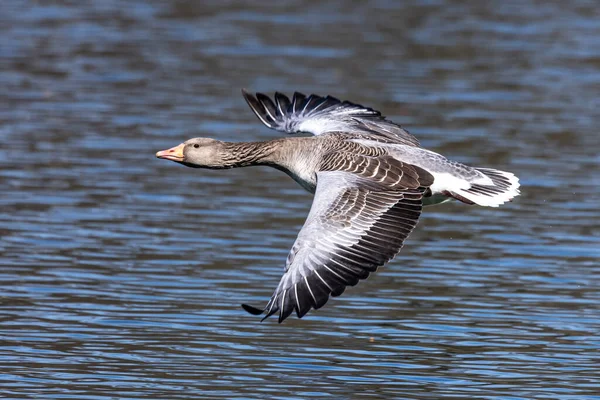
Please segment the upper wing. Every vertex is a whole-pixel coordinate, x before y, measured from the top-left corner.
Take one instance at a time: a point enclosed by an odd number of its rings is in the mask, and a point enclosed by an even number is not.
[[[285,272],[276,290],[263,310],[244,305],[247,311],[254,314],[266,313],[265,318],[278,312],[280,323],[294,311],[302,318],[311,308],[319,309],[328,301],[330,295],[340,296],[347,286],[353,286],[394,257],[400,250],[404,241],[416,225],[421,212],[423,192],[432,182],[431,175],[421,169],[397,161],[383,159],[377,168],[367,168],[353,172],[323,171],[318,173],[318,182],[314,200],[307,219],[288,256]]]
[[[407,145],[419,146],[418,140],[401,126],[386,119],[379,111],[346,101],[342,101],[330,96],[324,97],[312,94],[308,97],[296,91],[291,100],[286,96],[278,92],[275,93],[274,101],[262,93],[258,93],[254,96],[242,89],[245,99],[258,118],[269,128],[288,133],[308,132],[317,135],[333,132],[344,132],[362,135],[374,135],[384,140]]]

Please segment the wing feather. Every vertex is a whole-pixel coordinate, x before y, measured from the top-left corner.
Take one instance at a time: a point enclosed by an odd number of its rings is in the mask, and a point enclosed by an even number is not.
[[[256,97],[257,99],[263,107],[264,112],[265,112],[267,117],[272,123],[276,123],[278,117],[277,108],[271,99],[267,96],[261,93],[257,93]]]
[[[262,93],[252,94],[242,89],[243,96],[254,113],[268,128],[292,134],[302,132],[318,135],[334,132],[340,132],[350,134],[362,138],[414,146],[419,146],[418,140],[400,125],[388,120],[377,110],[347,101],[343,101],[331,96],[324,97],[312,94],[308,97],[296,91],[291,99],[277,91],[274,96],[274,102],[266,95]]]
[[[347,163],[361,163],[365,165],[352,169],[358,172],[329,171],[325,169],[318,173],[318,183],[311,211],[289,254],[285,272],[278,286],[263,311],[267,317],[279,312],[279,322],[283,321],[295,310],[298,317],[303,317],[312,308],[317,309],[326,304],[330,296],[340,296],[347,286],[353,286],[393,258],[400,250],[405,240],[416,225],[421,212],[423,193],[433,180],[430,175],[416,167],[382,157],[376,167],[364,166],[371,160],[339,156],[345,159],[340,165],[351,167]],[[383,176],[382,170],[387,170],[386,176],[395,178],[374,182],[372,177]],[[257,309],[247,306],[243,307],[255,315]]]
[[[289,108],[291,104],[291,103],[288,97],[283,94],[276,92],[275,94],[275,98],[277,107],[278,115],[282,115],[286,113]]]

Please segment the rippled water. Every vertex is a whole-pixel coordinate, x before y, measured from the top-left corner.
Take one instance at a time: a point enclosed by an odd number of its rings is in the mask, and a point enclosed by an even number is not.
[[[462,2],[447,0],[420,2],[279,2],[261,6],[235,2],[135,1],[43,2],[8,0],[0,5],[0,391],[2,398],[84,399],[195,398],[381,398],[600,399],[600,170],[600,100],[600,10],[595,2]],[[312,197],[281,172],[264,168],[217,171],[193,170],[153,158],[155,152],[197,135],[227,140],[264,140],[278,135],[261,126],[239,95],[241,87],[268,92],[297,90],[333,95],[376,107],[414,132],[427,147],[463,162],[513,171],[521,177],[524,193],[513,203],[495,210],[452,204],[429,208],[399,257],[375,275],[301,320],[259,322],[240,308],[240,303],[265,304],[279,280],[285,257],[310,206]]]

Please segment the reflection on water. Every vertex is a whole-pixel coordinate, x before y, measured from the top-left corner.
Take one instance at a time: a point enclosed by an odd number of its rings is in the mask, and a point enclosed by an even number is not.
[[[598,367],[600,280],[598,142],[600,59],[600,18],[596,4],[579,1],[559,4],[441,1],[435,2],[280,2],[276,5],[133,1],[126,8],[116,1],[93,1],[86,4],[7,1],[0,12],[0,187],[0,311],[0,389],[7,398],[36,394],[44,398],[306,398],[374,396],[401,398],[592,398],[600,392]],[[398,259],[368,280],[301,320],[259,323],[240,309],[239,303],[263,304],[278,282],[287,253],[310,206],[311,197],[281,172],[260,168],[223,171],[192,170],[154,159],[154,152],[193,136],[210,136],[225,140],[262,140],[277,135],[261,127],[240,96],[239,88],[267,91],[328,93],[375,107],[407,126],[428,147],[464,162],[514,171],[523,179],[523,196],[501,209],[484,209],[451,204],[429,209]]]

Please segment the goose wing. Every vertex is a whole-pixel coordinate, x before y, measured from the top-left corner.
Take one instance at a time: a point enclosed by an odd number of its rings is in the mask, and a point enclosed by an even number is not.
[[[403,163],[390,157],[369,158],[361,155],[336,153],[334,157],[325,158],[333,170],[326,167],[317,174],[318,180],[314,200],[307,219],[288,256],[284,274],[277,288],[264,309],[243,305],[245,310],[256,315],[266,313],[266,318],[278,312],[280,323],[295,310],[299,319],[312,308],[317,309],[325,305],[330,296],[340,296],[347,286],[353,286],[393,258],[400,250],[404,241],[416,225],[421,212],[423,192],[432,182],[432,176],[420,168]]]
[[[415,146],[419,146],[418,140],[399,125],[388,120],[377,110],[347,101],[341,101],[334,97],[328,96],[324,97],[313,94],[307,96],[296,91],[291,100],[283,94],[276,92],[273,99],[262,93],[251,94],[242,89],[243,95],[252,110],[261,121],[268,127],[275,130],[292,134],[302,132],[318,135],[334,132],[340,132],[351,133],[355,135],[374,137],[384,141]]]

